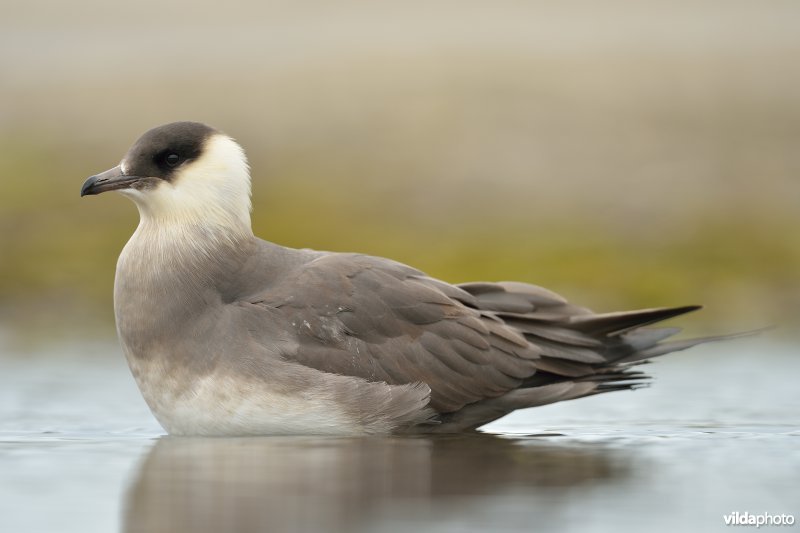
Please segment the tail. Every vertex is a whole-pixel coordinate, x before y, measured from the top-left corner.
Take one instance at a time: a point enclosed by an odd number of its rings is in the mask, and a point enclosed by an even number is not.
[[[646,385],[649,377],[635,367],[653,358],[701,344],[751,335],[755,332],[672,341],[665,340],[679,332],[680,328],[647,328],[652,324],[701,309],[698,305],[598,314],[570,304],[560,296],[540,287],[516,282],[463,284],[459,287],[474,296],[479,303],[481,313],[502,322],[520,332],[540,353],[535,374],[524,380],[519,387],[501,396],[468,405],[459,411],[445,415],[437,431],[449,432],[476,428],[517,409],[532,407],[619,390],[632,390]]]

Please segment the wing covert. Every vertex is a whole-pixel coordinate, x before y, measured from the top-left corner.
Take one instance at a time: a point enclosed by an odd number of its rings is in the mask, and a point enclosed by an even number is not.
[[[426,276],[422,272],[393,261],[369,256],[349,254],[326,254],[315,259],[294,272],[281,284],[257,298],[257,302],[279,309],[296,333],[299,343],[296,353],[285,354],[286,358],[322,371],[395,384],[425,382],[431,389],[431,407],[440,412],[450,412],[482,399],[500,396],[517,387],[536,371],[537,350],[519,333],[478,309],[478,302],[472,294],[460,288]]]

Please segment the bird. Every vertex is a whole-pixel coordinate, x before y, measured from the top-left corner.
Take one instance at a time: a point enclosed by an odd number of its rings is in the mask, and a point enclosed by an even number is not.
[[[157,420],[170,435],[195,436],[435,434],[471,432],[516,410],[645,386],[649,377],[636,368],[654,357],[720,338],[666,340],[680,329],[646,326],[701,308],[697,305],[596,314],[547,289],[520,281],[450,284],[391,259],[361,254],[288,248],[255,237],[251,225],[251,179],[248,161],[240,144],[221,131],[200,122],[181,121],[153,127],[136,140],[117,166],[85,180],[80,196],[116,191],[136,203],[140,223],[118,257],[114,285],[114,311],[121,348],[143,397]]]

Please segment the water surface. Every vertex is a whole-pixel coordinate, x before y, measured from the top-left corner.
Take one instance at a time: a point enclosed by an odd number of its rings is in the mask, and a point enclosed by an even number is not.
[[[747,341],[699,348],[646,367],[656,378],[653,388],[607,395],[519,412],[485,428],[492,433],[451,437],[355,438],[282,437],[231,439],[166,438],[144,405],[115,345],[71,346],[24,355],[5,350],[0,361],[0,531],[50,532],[359,531],[712,531],[726,529],[722,516],[733,511],[800,515],[800,395],[796,381],[800,371],[800,356],[794,346]]]

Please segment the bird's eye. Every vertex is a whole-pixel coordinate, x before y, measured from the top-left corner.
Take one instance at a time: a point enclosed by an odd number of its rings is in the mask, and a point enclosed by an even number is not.
[[[174,167],[178,165],[179,164],[181,159],[179,155],[175,153],[168,153],[164,158],[165,163],[170,167]]]

